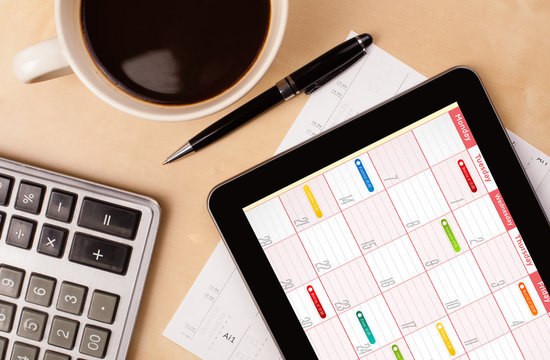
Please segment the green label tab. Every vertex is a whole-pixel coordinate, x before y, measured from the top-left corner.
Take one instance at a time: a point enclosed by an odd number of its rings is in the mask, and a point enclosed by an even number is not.
[[[458,253],[461,249],[457,241],[455,236],[452,231],[446,219],[441,219],[441,223],[446,234],[454,250]]]

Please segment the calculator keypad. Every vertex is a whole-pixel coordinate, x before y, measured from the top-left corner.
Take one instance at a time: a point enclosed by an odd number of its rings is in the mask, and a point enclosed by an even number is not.
[[[90,360],[94,359],[123,360],[125,356],[146,274],[158,225],[159,209],[157,204],[150,199],[32,168],[0,159],[0,360]]]

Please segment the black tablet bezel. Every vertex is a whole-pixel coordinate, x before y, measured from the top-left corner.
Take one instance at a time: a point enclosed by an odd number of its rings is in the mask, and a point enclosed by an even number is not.
[[[210,212],[222,236],[230,250],[251,292],[283,354],[287,358],[316,358],[312,347],[258,241],[244,213],[243,208],[386,136],[391,134],[451,104],[457,102],[466,120],[515,222],[529,250],[542,279],[550,279],[550,266],[543,261],[547,244],[539,239],[550,239],[550,226],[517,158],[504,129],[491,103],[477,74],[469,68],[457,67],[435,77],[397,97],[323,134],[273,158],[219,185],[211,191],[208,202]]]

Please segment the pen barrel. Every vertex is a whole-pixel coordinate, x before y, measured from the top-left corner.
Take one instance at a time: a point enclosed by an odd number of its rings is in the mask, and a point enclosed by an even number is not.
[[[327,77],[331,77],[332,73],[343,67],[347,68],[351,64],[366,53],[366,49],[372,42],[372,37],[366,33],[352,38],[337,46],[322,55],[291,74],[290,76],[294,82],[298,91],[302,91],[320,79]]]
[[[188,141],[195,151],[215,141],[229,133],[265,111],[283,101],[283,99],[277,87],[272,87],[240,107],[209,126]]]

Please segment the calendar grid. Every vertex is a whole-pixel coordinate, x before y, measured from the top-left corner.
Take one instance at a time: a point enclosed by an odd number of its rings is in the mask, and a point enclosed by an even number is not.
[[[470,245],[467,241],[466,243],[469,249],[469,251],[472,255],[483,278],[484,279],[489,290],[493,296],[495,302],[501,313],[503,318],[505,319],[504,313],[503,313],[497,300],[496,297],[494,297],[494,293],[487,280],[478,262],[476,257],[472,251]],[[509,329],[509,332],[512,336],[517,345],[519,350],[525,360],[525,356],[523,354],[518,342],[513,333],[511,328],[510,327],[506,321],[506,323]],[[464,237],[464,235],[462,229],[459,223],[457,221],[459,231],[461,232]],[[441,192],[443,193],[437,179],[434,174],[434,178],[435,178]],[[456,218],[453,212],[454,211],[451,211],[452,215],[455,219],[456,222]],[[447,199],[445,198],[445,202],[446,200],[448,205],[450,209],[450,205],[448,203]],[[483,185],[488,193],[485,183]],[[413,135],[418,143],[418,141],[415,136],[413,131]],[[419,144],[418,144],[421,150],[422,152],[422,149]],[[430,167],[431,172],[433,173],[433,171]],[[470,155],[471,158],[471,156],[468,151],[469,156]],[[443,196],[445,197],[445,193]]]
[[[542,317],[550,319],[542,300],[540,277],[531,263],[520,255],[525,253],[521,238],[457,104],[397,134],[354,154],[245,208],[245,212],[302,326],[316,349],[329,358],[380,358],[414,359],[423,358],[476,359],[498,350],[502,354],[524,358],[525,334],[532,330],[529,324]]]

